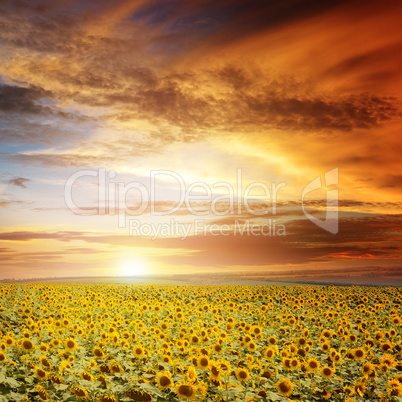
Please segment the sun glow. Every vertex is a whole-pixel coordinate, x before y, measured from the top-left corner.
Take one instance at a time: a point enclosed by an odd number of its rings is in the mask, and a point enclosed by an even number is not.
[[[119,270],[120,276],[144,276],[150,273],[149,272],[149,271],[146,264],[144,260],[140,258],[129,258],[124,260],[123,260],[120,265],[120,269]]]

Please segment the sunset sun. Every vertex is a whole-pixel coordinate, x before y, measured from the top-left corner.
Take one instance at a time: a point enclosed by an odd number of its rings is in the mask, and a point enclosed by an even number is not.
[[[122,276],[144,276],[150,273],[149,272],[149,271],[145,261],[141,258],[135,257],[131,258],[124,259],[120,264],[119,269],[119,275]]]

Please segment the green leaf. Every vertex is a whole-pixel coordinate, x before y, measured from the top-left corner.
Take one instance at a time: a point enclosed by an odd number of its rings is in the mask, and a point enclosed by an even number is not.
[[[9,397],[13,400],[17,402],[22,401],[24,401],[25,397],[23,394],[22,394],[11,392],[9,395]]]
[[[159,389],[155,386],[151,384],[147,383],[143,383],[139,385],[141,386],[140,387],[145,390],[145,391],[150,392],[160,397],[163,397],[163,395]]]
[[[64,391],[69,388],[69,385],[65,384],[54,384],[54,385],[57,390]]]
[[[11,388],[18,388],[20,385],[20,383],[13,378],[9,377],[5,379],[4,383],[8,384]]]
[[[269,391],[267,393],[270,399],[270,400],[275,401],[281,401],[282,399],[282,397],[276,393]]]

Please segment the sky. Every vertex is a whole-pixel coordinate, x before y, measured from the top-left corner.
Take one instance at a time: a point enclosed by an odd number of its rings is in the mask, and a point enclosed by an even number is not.
[[[294,0],[278,1],[221,0],[145,1],[12,0],[0,2],[0,278],[9,278],[181,274],[185,273],[309,271],[401,267],[402,213],[402,139],[401,130],[402,62],[401,1]]]

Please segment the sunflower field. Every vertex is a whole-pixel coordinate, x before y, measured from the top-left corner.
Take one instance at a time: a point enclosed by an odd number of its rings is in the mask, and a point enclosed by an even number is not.
[[[402,401],[401,288],[336,287],[328,286],[200,286],[81,284],[1,284],[0,289],[0,401],[95,401],[103,402],[128,401],[296,401]]]

